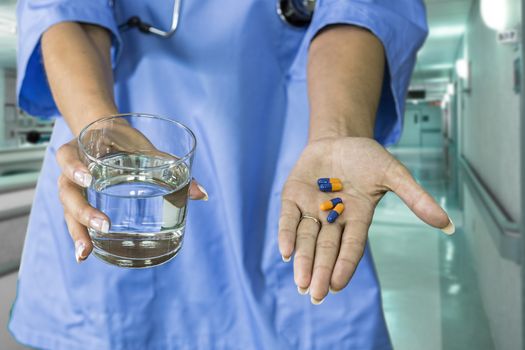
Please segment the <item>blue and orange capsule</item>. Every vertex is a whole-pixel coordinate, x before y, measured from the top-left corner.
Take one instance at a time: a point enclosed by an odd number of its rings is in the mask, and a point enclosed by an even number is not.
[[[319,178],[317,182],[320,190],[323,192],[336,192],[342,190],[343,186],[341,180],[338,178]]]
[[[335,182],[331,183],[325,183],[319,184],[319,187],[320,191],[325,192],[337,192],[342,190],[343,186],[341,182]]]
[[[327,211],[333,209],[337,204],[342,203],[342,199],[338,197],[324,202],[320,205],[320,209],[324,211]]]
[[[345,208],[344,204],[342,203],[338,203],[329,213],[327,217],[327,221],[330,223],[334,223],[338,217],[342,214]]]
[[[341,183],[341,180],[338,178],[319,178],[317,182],[318,182],[318,185],[332,183]]]

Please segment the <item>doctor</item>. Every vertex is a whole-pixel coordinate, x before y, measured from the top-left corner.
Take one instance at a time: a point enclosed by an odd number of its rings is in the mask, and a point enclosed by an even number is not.
[[[46,349],[390,349],[373,262],[366,240],[375,207],[386,191],[395,191],[423,221],[450,234],[454,228],[447,215],[382,146],[396,141],[401,131],[404,99],[417,51],[426,36],[425,10],[419,0],[318,0],[311,22],[303,28],[284,23],[276,13],[274,0],[236,0],[206,1],[186,0],[182,5],[176,34],[166,38],[119,26],[134,16],[158,28],[171,27],[172,1],[20,0],[19,7],[18,97],[21,108],[34,115],[57,118],[36,190],[19,276],[18,293],[9,327],[16,339],[29,346]],[[90,175],[77,158],[75,138],[85,125],[103,116],[130,111],[172,116],[190,127],[199,139],[191,198],[209,200],[190,203],[184,250],[171,262],[151,269],[131,270],[108,265],[97,259],[86,259],[92,248],[85,226],[100,228],[108,218],[85,203],[80,190],[90,182]],[[336,224],[330,225],[317,206],[329,196],[316,190],[317,177],[339,176],[346,186],[342,195],[347,208]]]

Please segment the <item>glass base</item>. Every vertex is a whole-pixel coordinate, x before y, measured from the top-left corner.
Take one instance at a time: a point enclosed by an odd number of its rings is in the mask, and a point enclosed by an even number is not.
[[[175,250],[165,255],[150,258],[146,259],[142,258],[132,258],[117,256],[109,253],[100,249],[95,246],[94,247],[92,254],[103,261],[109,264],[120,267],[129,268],[147,268],[157,266],[165,263],[169,261],[175,257],[178,253],[182,245],[181,245]]]

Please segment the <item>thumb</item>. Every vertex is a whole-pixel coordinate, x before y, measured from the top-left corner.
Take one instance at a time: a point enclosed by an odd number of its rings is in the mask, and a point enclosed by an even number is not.
[[[412,176],[407,168],[394,158],[392,165],[388,169],[385,179],[387,187],[398,195],[414,214],[427,224],[440,229],[446,234],[450,235],[454,233],[455,227],[445,210],[435,201],[433,197],[420,186]]]
[[[209,197],[207,192],[194,178],[191,182],[189,190],[189,198],[193,200],[199,200],[208,201]]]

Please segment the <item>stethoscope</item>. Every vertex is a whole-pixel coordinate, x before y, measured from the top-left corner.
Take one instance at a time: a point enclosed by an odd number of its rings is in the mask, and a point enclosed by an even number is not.
[[[313,14],[316,0],[277,0],[277,13],[284,22],[294,27],[304,27],[310,24]],[[156,35],[165,38],[172,36],[175,32],[179,24],[181,4],[182,0],[174,0],[171,25],[169,30],[165,31],[145,22],[141,20],[139,16],[134,16],[130,18],[124,23],[119,26],[119,29],[124,31],[129,29],[136,28],[143,33]]]

